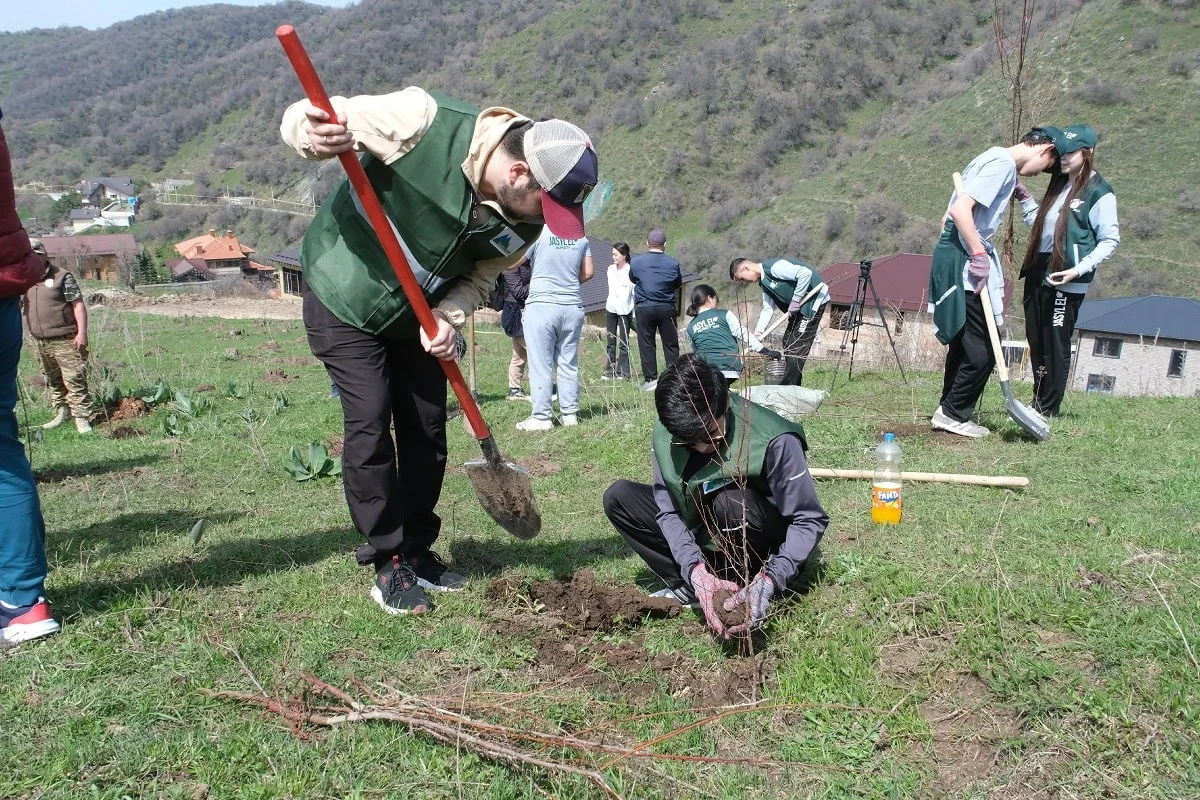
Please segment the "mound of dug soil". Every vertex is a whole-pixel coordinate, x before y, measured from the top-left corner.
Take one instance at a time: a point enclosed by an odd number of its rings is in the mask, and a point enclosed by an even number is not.
[[[146,402],[139,398],[133,397],[123,397],[108,413],[108,421],[113,422],[134,419],[149,415],[150,409]]]
[[[539,603],[571,626],[588,631],[609,631],[619,628],[629,628],[639,623],[643,617],[677,617],[682,609],[678,603],[662,598],[652,598],[636,587],[607,587],[597,584],[592,570],[585,569],[576,573],[569,582],[555,581],[532,582],[524,593],[535,604]],[[519,589],[513,582],[505,579],[497,579],[490,584],[486,592],[489,599],[504,599],[518,593]]]

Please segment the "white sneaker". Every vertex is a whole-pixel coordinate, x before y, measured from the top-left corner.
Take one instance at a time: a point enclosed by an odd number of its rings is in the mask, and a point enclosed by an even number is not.
[[[673,589],[669,587],[664,588],[649,594],[651,598],[669,599],[679,603],[684,606],[696,610],[700,608],[699,602],[692,591],[687,586],[682,586],[677,589]]]
[[[640,390],[648,392],[652,392],[656,389],[657,385],[657,378],[656,380],[644,382]]]
[[[523,431],[544,431],[552,429],[554,422],[550,419],[543,419],[532,416],[516,424],[516,429]]]
[[[935,429],[949,432],[969,438],[981,438],[989,435],[990,431],[985,427],[970,421],[960,422],[954,420],[945,415],[940,405],[931,418],[931,427]]]
[[[71,415],[68,408],[61,407],[58,408],[56,416],[51,420],[41,426],[44,429],[48,430],[53,429],[61,425],[71,418]]]
[[[577,414],[562,414],[561,419],[562,426],[574,426],[578,425],[578,419]]]

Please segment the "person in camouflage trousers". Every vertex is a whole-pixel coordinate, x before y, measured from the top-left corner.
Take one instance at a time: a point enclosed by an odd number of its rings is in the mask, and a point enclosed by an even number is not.
[[[43,279],[32,287],[23,298],[25,321],[36,344],[37,352],[57,410],[56,416],[41,427],[48,429],[57,427],[73,417],[79,434],[91,432],[90,420],[94,412],[86,375],[88,338],[87,327],[87,311],[78,282],[71,273],[54,265],[46,256],[44,244],[35,238],[31,243],[34,252],[44,258],[46,270]]]

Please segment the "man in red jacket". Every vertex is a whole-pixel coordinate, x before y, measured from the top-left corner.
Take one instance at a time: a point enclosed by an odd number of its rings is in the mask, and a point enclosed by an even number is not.
[[[6,140],[0,127],[0,639],[10,642],[25,641],[57,632],[61,626],[52,616],[44,595],[47,566],[44,544],[44,523],[33,475],[23,447],[19,440],[15,406],[17,398],[17,370],[22,342],[22,328],[18,300],[41,277],[46,268],[43,259],[34,253],[16,212],[11,166]]]

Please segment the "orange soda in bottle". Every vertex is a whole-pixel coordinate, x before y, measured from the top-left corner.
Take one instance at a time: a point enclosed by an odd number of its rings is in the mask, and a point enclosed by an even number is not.
[[[875,524],[899,524],[902,516],[902,487],[900,463],[901,455],[900,445],[895,440],[895,435],[889,432],[884,434],[883,440],[876,449],[877,463],[873,478],[871,519]]]

